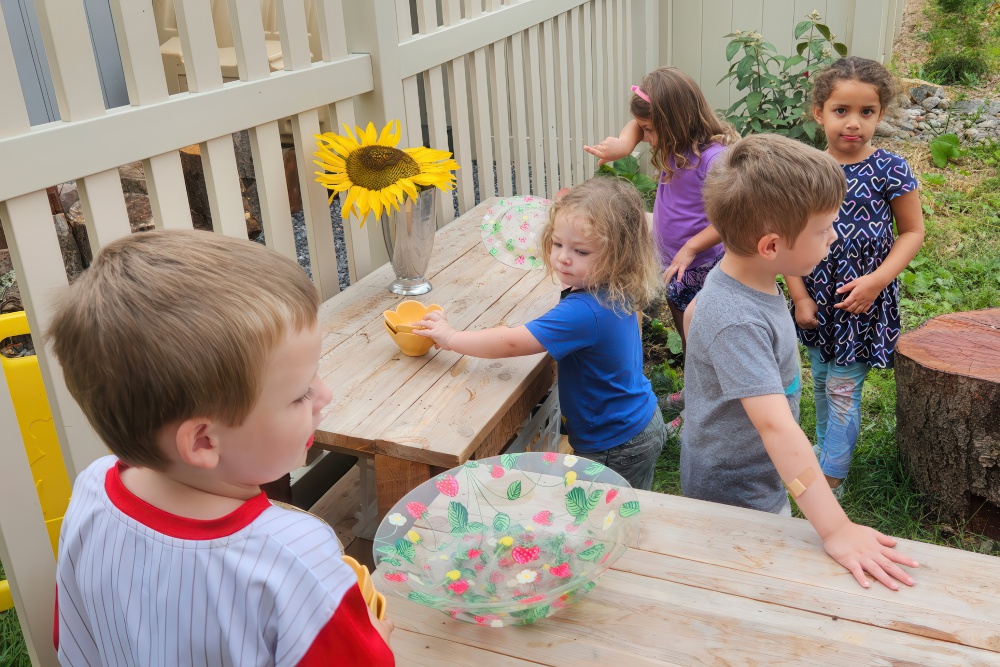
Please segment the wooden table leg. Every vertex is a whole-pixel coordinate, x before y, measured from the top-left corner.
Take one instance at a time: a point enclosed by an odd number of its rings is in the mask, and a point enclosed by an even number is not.
[[[375,454],[375,477],[379,519],[385,516],[392,507],[407,493],[414,488],[432,477],[431,466],[423,463],[414,462],[383,455]]]

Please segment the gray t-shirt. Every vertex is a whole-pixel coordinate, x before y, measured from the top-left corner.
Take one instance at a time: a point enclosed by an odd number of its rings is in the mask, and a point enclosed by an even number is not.
[[[784,393],[794,417],[798,421],[801,384],[797,341],[793,322],[784,297],[776,285],[774,294],[767,294],[747,286],[724,273],[719,265],[708,274],[703,288],[698,295],[687,343],[685,367],[685,412],[680,463],[682,489],[684,496],[777,513],[787,501],[786,492],[759,435],[742,406],[740,398]]]

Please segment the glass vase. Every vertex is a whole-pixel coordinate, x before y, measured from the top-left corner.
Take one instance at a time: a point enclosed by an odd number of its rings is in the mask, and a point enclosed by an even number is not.
[[[382,215],[381,223],[386,246],[396,278],[389,286],[390,291],[397,294],[410,296],[424,294],[432,290],[432,286],[425,276],[433,246],[436,228],[438,188],[431,187],[420,191],[416,200],[406,196],[398,211],[391,208]]]

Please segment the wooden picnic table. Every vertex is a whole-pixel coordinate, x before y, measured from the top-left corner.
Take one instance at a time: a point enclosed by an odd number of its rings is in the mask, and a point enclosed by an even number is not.
[[[556,666],[609,665],[636,667],[659,665],[888,665],[1000,666],[1000,608],[996,593],[1000,578],[1000,558],[902,540],[898,548],[921,563],[913,572],[917,585],[894,592],[874,581],[867,591],[858,585],[852,575],[826,555],[815,532],[807,521],[679,497],[639,491],[642,521],[639,548],[629,550],[581,601],[528,627],[489,628],[462,622],[390,593],[386,614],[397,626],[390,639],[398,665]],[[376,574],[376,587],[388,590]]]
[[[469,459],[497,455],[554,384],[555,362],[546,354],[495,360],[474,358],[435,349],[421,357],[403,356],[384,329],[382,313],[407,298],[441,305],[455,329],[483,329],[506,324],[522,324],[546,312],[558,302],[559,286],[541,270],[525,270],[505,265],[489,255],[482,242],[480,225],[485,214],[499,198],[490,198],[438,231],[428,273],[434,290],[420,297],[400,297],[386,289],[394,277],[389,264],[375,271],[320,307],[320,321],[324,336],[320,372],[333,391],[333,399],[316,433],[317,446],[374,459],[379,517],[385,514],[404,494],[441,470],[460,465]]]

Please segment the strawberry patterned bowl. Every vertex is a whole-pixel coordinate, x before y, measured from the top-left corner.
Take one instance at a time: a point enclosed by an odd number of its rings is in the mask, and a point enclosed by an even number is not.
[[[597,580],[629,547],[638,545],[639,505],[635,492],[623,478],[603,465],[581,457],[552,452],[503,455],[469,462],[427,481],[402,498],[381,522],[374,539],[374,557],[377,567],[373,576],[379,589],[445,612],[458,620],[494,627],[528,624],[551,615],[582,597],[595,586]]]

